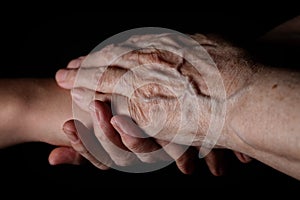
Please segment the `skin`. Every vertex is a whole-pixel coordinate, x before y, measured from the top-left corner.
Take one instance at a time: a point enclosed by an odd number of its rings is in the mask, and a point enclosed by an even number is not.
[[[167,143],[162,140],[152,138],[148,139],[144,139],[132,136],[132,128],[135,130],[136,126],[125,121],[118,125],[115,124],[111,121],[112,115],[110,110],[105,103],[101,102],[102,101],[109,101],[110,96],[97,95],[96,99],[100,99],[101,101],[95,101],[95,103],[92,103],[93,107],[92,111],[94,111],[98,114],[92,115],[96,121],[95,124],[98,124],[107,138],[105,140],[101,135],[97,136],[97,126],[95,133],[101,143],[105,143],[110,138],[109,144],[111,142],[121,148],[136,153],[140,160],[150,163],[160,159],[151,157],[151,156],[142,157],[142,152],[150,152],[159,149]],[[194,148],[188,148],[186,152],[182,154],[181,145],[169,144],[168,149],[164,149],[175,161],[180,171],[186,174],[191,174],[194,170],[195,165],[194,163],[198,156]],[[76,128],[73,119],[64,124],[64,130],[69,137],[73,148],[77,151],[98,168],[102,169],[103,164],[92,155],[86,148],[80,139],[77,128]],[[228,164],[223,152],[219,150],[212,150],[204,158],[209,169],[213,175],[218,176],[226,174]],[[67,89],[72,89],[75,78],[75,73],[72,71],[68,71],[60,70],[56,75],[56,79],[60,85]],[[124,166],[131,162],[127,157],[124,161],[124,156],[114,156],[114,154],[119,155],[121,154],[118,152],[114,152],[113,149],[105,149],[114,161],[114,162]],[[85,57],[80,57],[71,61],[70,61],[67,67],[69,69],[78,69]],[[244,163],[250,162],[251,158],[239,152],[233,152],[239,160]],[[78,102],[73,88],[72,92],[74,101],[80,105],[86,106],[85,98],[80,98]],[[84,129],[88,129],[76,119],[76,123]],[[84,90],[79,90],[84,96],[86,91]],[[129,130],[126,130],[121,127],[129,127]],[[85,108],[82,109],[88,112],[90,109]],[[63,73],[67,71],[67,75]],[[95,116],[101,116],[99,117],[94,117]]]
[[[74,164],[76,165],[84,163],[86,157],[90,161],[97,167],[104,170],[109,169],[109,167],[98,161],[88,152],[74,131],[74,124],[70,121],[71,125],[67,123],[63,126],[66,121],[73,118],[71,96],[69,91],[58,87],[54,79],[50,78],[39,79],[29,78],[25,79],[0,79],[0,94],[1,96],[0,105],[3,105],[0,114],[1,121],[0,128],[0,148],[4,148],[26,142],[42,142],[57,146],[49,155],[49,163],[53,165],[62,164]],[[110,136],[112,141],[118,143],[128,150],[119,138],[113,137],[113,127],[110,123],[110,128],[105,129],[111,117],[109,108],[100,103],[100,109],[102,117],[105,120],[100,121],[101,127],[98,128],[103,129],[106,134]],[[191,158],[197,154],[184,153],[176,162],[180,171],[186,174],[192,173],[195,159]],[[138,150],[144,152],[158,148],[158,144],[153,142],[149,143],[146,139],[147,146]],[[135,157],[133,160],[124,160],[123,163],[116,163],[122,165],[132,165],[134,160],[144,159]],[[127,137],[126,142],[134,146],[137,142],[133,138]],[[154,162],[162,158],[150,158],[151,160],[143,160],[146,162]],[[95,115],[95,111],[87,114],[87,118]],[[171,159],[167,151],[164,156]],[[111,155],[107,154],[107,159],[111,161]],[[215,169],[213,170],[216,175],[221,174]],[[92,121],[86,121],[86,124],[92,124]],[[90,130],[85,127],[87,132]],[[97,117],[92,118],[97,120]]]
[[[300,145],[300,137],[299,133],[300,127],[299,122],[300,112],[299,103],[300,97],[299,92],[300,80],[300,76],[299,72],[294,72],[283,69],[263,69],[254,77],[248,93],[243,96],[240,101],[240,107],[236,109],[233,117],[229,124],[229,128],[240,141],[244,145],[238,145],[237,148],[242,152],[248,152],[247,154],[275,168],[299,179],[300,163],[300,156],[299,151]],[[252,102],[261,102],[258,105]],[[251,124],[255,124],[254,128]]]
[[[62,163],[77,165],[83,163],[83,157],[71,147],[70,141],[62,129],[62,124],[68,119],[72,117],[71,102],[71,97],[69,92],[58,87],[54,79],[50,78],[37,79],[35,78],[22,78],[18,79],[0,79],[0,91],[1,97],[0,104],[2,107],[0,114],[1,121],[0,128],[0,148],[4,148],[22,143],[31,142],[44,142],[58,147],[53,150],[49,157],[49,164]]]
[[[200,74],[194,73],[192,68],[186,63],[170,54],[151,49],[130,52],[116,61],[108,68],[101,69],[99,77],[91,76],[84,76],[82,80],[75,86],[85,88],[87,97],[94,94],[93,90],[96,82],[96,91],[102,94],[112,94],[118,79],[128,71],[132,70],[132,66],[147,64],[155,70],[160,69],[171,73],[175,66],[181,66],[180,75],[189,77],[194,82],[195,94],[198,90],[197,97],[200,108],[193,111],[201,116],[197,122],[190,122],[198,124],[198,131],[188,132],[173,141],[175,132],[178,128],[178,115],[173,114],[180,112],[172,93],[166,90],[160,85],[148,85],[139,89],[128,99],[130,113],[136,124],[142,127],[151,120],[150,110],[155,104],[159,104],[161,108],[165,108],[165,112],[168,120],[165,127],[157,135],[151,135],[151,131],[146,133],[158,139],[189,145],[192,138],[196,138],[192,141],[192,146],[201,146],[207,129],[210,116],[211,118],[210,106],[207,102],[207,99],[222,101],[226,104],[227,108],[224,126],[215,147],[229,149],[246,154],[282,172],[300,180],[300,138],[299,134],[300,130],[300,109],[299,104],[300,72],[287,69],[272,68],[258,63],[254,63],[245,51],[215,36],[194,35],[193,37],[206,49],[215,62],[222,77],[226,93],[226,99],[219,98],[218,93],[209,90],[203,79],[212,69],[208,67],[206,73]],[[92,74],[101,66],[105,66],[109,60],[115,58],[114,52],[119,52],[122,45],[117,46],[110,46],[88,57],[82,66],[85,75]],[[73,85],[77,70],[61,70],[57,76],[58,82],[62,87]],[[112,117],[111,122],[122,134],[122,129],[119,125],[126,123],[126,116],[117,115]],[[135,37],[130,39],[126,42],[138,44],[149,40],[149,36],[139,38]],[[167,37],[164,45],[177,44],[172,39]],[[158,100],[145,104],[145,98]],[[134,82],[141,81],[140,77],[133,75]],[[174,88],[173,82],[169,82],[168,88]],[[131,130],[123,126],[123,132]],[[64,79],[58,79],[64,73]],[[99,83],[94,81],[100,78]],[[125,85],[123,89],[130,87]],[[124,95],[119,93],[115,95]]]
[[[69,141],[60,126],[65,122],[65,120],[72,117],[72,112],[69,106],[63,106],[71,104],[71,98],[67,91],[58,87],[54,79],[0,79],[0,90],[1,100],[0,104],[3,105],[0,113],[1,121],[0,127],[1,131],[0,147],[2,148],[13,145],[29,141],[46,142],[50,144],[64,146],[70,146]]]
[[[110,167],[100,162],[89,153],[78,136],[73,120],[69,120],[73,117],[72,113],[71,96],[69,91],[59,88],[54,79],[50,78],[41,79],[31,78],[24,78],[22,79],[0,79],[0,92],[1,96],[0,105],[3,105],[0,114],[1,121],[0,128],[0,148],[4,148],[10,146],[26,142],[42,142],[57,146],[49,155],[49,163],[53,165],[61,164],[65,163],[78,165],[84,163],[84,157],[97,167],[104,170]],[[175,160],[180,171],[186,174],[191,174],[194,170],[195,162],[197,158],[197,148],[190,148],[183,154],[176,153],[183,146],[176,144],[169,145],[162,157],[143,157],[141,153],[152,151],[165,145],[166,141],[155,139],[143,139],[133,137],[124,129],[125,123],[115,126],[110,122],[112,118],[111,111],[104,102],[97,102],[94,108],[85,113],[87,121],[84,121],[85,124],[92,125],[99,124],[99,127],[94,126],[97,130],[101,130],[107,136],[110,141],[129,151],[136,152],[138,156],[131,160],[125,159],[117,159],[109,149],[103,149],[111,163],[122,165],[131,165],[137,160],[145,162],[156,162],[157,160],[166,158]],[[205,158],[207,164],[211,172],[215,175],[221,175],[225,173],[226,160],[222,159],[224,155],[218,151],[211,151]],[[69,62],[68,69],[77,69],[82,61],[82,57]],[[240,153],[235,153],[242,162],[249,162],[242,157],[239,157]],[[82,124],[83,128],[87,131],[91,131],[90,127],[86,127]],[[109,97],[102,97],[103,101],[107,100]]]

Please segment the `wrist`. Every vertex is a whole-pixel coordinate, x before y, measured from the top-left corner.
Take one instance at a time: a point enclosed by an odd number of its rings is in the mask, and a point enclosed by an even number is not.
[[[199,90],[204,94],[209,97],[205,107],[200,109],[201,115],[205,109],[206,111],[206,116],[201,116],[200,123],[199,121],[202,137],[208,134],[214,134],[209,132],[215,128],[210,125],[216,126],[220,133],[215,133],[211,142],[216,143],[216,147],[229,148],[237,148],[237,144],[241,143],[239,136],[232,129],[230,124],[233,118],[242,107],[245,100],[245,97],[254,79],[255,74],[262,68],[254,63],[248,54],[245,50],[235,46],[227,41],[226,41],[220,37],[212,35],[208,35],[204,41],[202,34],[199,40],[196,34],[194,37],[205,49],[211,57],[217,68],[226,94],[224,99],[220,98],[219,91],[215,94],[209,93],[216,90],[213,88],[208,88],[203,77],[199,76],[195,82],[198,83]],[[213,111],[212,103],[218,104],[218,110]],[[218,111],[226,109],[225,115]],[[221,125],[223,127],[217,127]]]
[[[0,92],[1,98],[0,105],[4,105],[0,111],[0,147],[4,147],[13,145],[25,142],[30,141],[29,135],[27,135],[27,132],[23,129],[26,123],[26,116],[27,114],[26,109],[26,105],[24,99],[19,97],[23,95],[18,95],[18,90],[15,86],[13,81],[7,80],[2,80],[1,83],[7,87],[1,87]]]
[[[2,79],[0,82],[0,105],[3,105],[0,111],[0,148],[26,142],[43,142],[56,145],[68,145],[68,140],[62,130],[63,123],[68,119],[72,118],[71,101],[69,92],[58,87],[53,79]]]
[[[298,145],[292,145],[293,143],[298,144],[297,136],[300,130],[299,121],[300,112],[298,107],[300,98],[299,93],[299,73],[283,69],[277,68],[265,67],[253,77],[252,81],[247,90],[240,100],[239,106],[232,115],[230,126],[243,142],[254,149],[272,153],[284,154],[288,157],[291,152],[295,151],[295,155],[299,155],[298,150],[292,149]],[[294,138],[292,139],[282,139],[284,138]]]
[[[33,85],[27,86],[32,89],[30,96],[26,102],[26,108],[27,116],[24,129],[26,130],[27,137],[30,141],[41,142],[56,145],[68,145],[68,141],[65,135],[62,130],[63,124],[66,120],[72,118],[71,101],[69,91],[59,88],[53,79],[40,79],[31,81]]]

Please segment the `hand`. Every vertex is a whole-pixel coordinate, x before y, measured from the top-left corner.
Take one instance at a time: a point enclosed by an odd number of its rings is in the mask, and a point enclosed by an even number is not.
[[[197,154],[194,148],[189,148],[186,152],[182,153],[183,149],[182,145],[172,144],[168,145],[169,147],[166,152],[162,151],[158,156],[149,156],[148,152],[154,151],[160,149],[163,144],[163,141],[145,138],[145,139],[131,137],[130,135],[123,135],[121,142],[121,137],[110,123],[110,119],[112,115],[110,110],[105,103],[98,101],[94,104],[94,108],[88,112],[90,112],[94,122],[94,128],[99,139],[99,140],[104,148],[103,151],[108,153],[111,160],[104,161],[104,164],[94,157],[85,147],[78,137],[74,122],[72,120],[65,123],[64,128],[66,135],[70,138],[73,148],[84,157],[97,167],[101,169],[107,169],[112,163],[112,162],[120,166],[127,166],[132,165],[136,162],[135,157],[129,156],[125,156],[116,150],[111,146],[111,142],[124,150],[130,151],[135,153],[141,161],[148,163],[153,163],[162,160],[171,160],[172,158],[176,158],[176,163],[180,171],[186,174],[190,174],[194,171],[195,163],[195,158],[197,158]],[[66,68],[70,69],[78,68],[84,57],[81,57],[70,62]],[[56,164],[65,163],[65,155],[62,159],[55,153],[55,159],[53,155],[51,160],[57,160]],[[77,121],[77,125],[80,126],[80,130],[84,132],[89,132],[90,130],[81,123]],[[59,147],[61,155],[63,155],[70,152],[63,152]],[[72,157],[68,156],[69,160],[68,163],[72,162]],[[105,98],[101,96],[101,100],[105,100]],[[100,135],[104,134],[107,138]],[[108,158],[106,154],[104,158]]]
[[[95,111],[99,117],[95,117],[98,122],[94,122],[97,126],[95,134],[100,132],[107,137],[102,136],[98,137],[106,147],[105,152],[107,152],[114,163],[120,166],[130,166],[136,164],[138,160],[132,159],[137,157],[140,161],[147,163],[157,163],[160,161],[171,161],[175,158],[179,170],[185,174],[190,174],[194,172],[196,157],[197,159],[197,152],[195,148],[190,148],[183,153],[183,149],[182,145],[173,144],[169,145],[167,149],[157,154],[150,155],[149,153],[161,149],[166,143],[163,141],[147,138],[136,138],[131,136],[128,132],[132,133],[138,131],[132,124],[124,122],[121,126],[116,129],[110,122],[112,116],[107,104],[96,100],[95,105]],[[98,159],[92,154],[89,151],[85,146],[78,135],[78,129],[83,134],[87,134],[91,131],[81,123],[75,120],[69,120],[64,125],[64,129],[71,141],[73,148],[98,168],[103,169],[103,162],[99,162],[99,160],[103,161],[103,153],[100,159]],[[120,152],[111,146],[107,146],[110,144],[116,145],[125,151]],[[111,166],[114,165],[110,163],[105,166]],[[131,157],[133,152],[135,156]],[[129,152],[131,156],[127,156]],[[104,160],[104,164],[108,162]]]
[[[76,73],[76,71],[68,71],[70,72],[65,74],[67,74],[67,78],[66,76],[63,81],[62,78],[60,76],[62,72],[66,72],[65,71],[61,71],[57,73],[57,77],[58,83],[62,86],[66,88],[72,88],[75,79]],[[246,156],[240,153],[236,152],[235,153],[241,161],[246,162],[248,162],[250,160],[249,157]],[[216,160],[214,159],[208,159],[210,158],[214,158],[215,156],[215,152],[213,151],[210,153],[209,153],[206,160]],[[104,57],[102,57],[103,58],[105,59],[106,58],[104,54]],[[231,84],[226,83],[228,84],[226,86]],[[208,166],[212,166],[214,165],[210,165]],[[212,155],[214,156],[209,156]],[[107,52],[109,52],[108,50]],[[109,56],[111,56],[110,54]],[[101,57],[100,55],[100,59]],[[77,62],[76,60],[75,62]],[[231,89],[230,87],[229,89]],[[219,150],[218,152],[220,152]]]
[[[82,156],[85,158],[98,168],[104,170],[108,169],[108,167],[95,158],[85,147],[77,133],[78,129],[85,133],[91,131],[78,121],[76,128],[74,121],[70,120],[64,124],[63,129],[70,140],[73,148],[59,147],[55,150],[59,150],[57,154],[55,154],[57,164],[62,164],[66,163],[73,164],[80,164],[84,163]],[[125,121],[118,127],[116,127],[119,132],[125,146],[131,151],[137,154],[150,152],[162,147],[158,146],[166,143],[162,141],[137,138],[131,137],[132,133],[127,133],[128,129],[131,130],[139,131],[135,125]],[[190,148],[182,155],[178,158],[177,153],[181,153],[182,146],[174,144],[172,147],[167,149],[167,153],[177,159],[176,160],[176,164],[181,172],[185,174],[192,174],[195,170],[197,155],[196,149]],[[228,162],[225,152],[220,149],[214,149],[204,158],[210,171],[213,175],[218,176],[226,174]],[[112,130],[112,124],[110,124],[110,119],[107,114],[108,112],[106,103],[96,102],[97,108],[101,117],[96,119],[101,120],[96,124],[100,124],[104,133],[108,138],[107,139],[114,143],[118,143],[119,140],[117,136],[116,130]],[[249,157],[237,152],[234,152],[242,162],[246,163],[250,161]],[[141,157],[139,158],[145,162],[158,162],[152,157]],[[127,165],[133,164],[126,160],[120,160],[123,162],[127,162]],[[111,128],[104,128],[109,127]]]
[[[59,147],[52,151],[51,154],[53,164],[76,164],[76,165],[85,163],[83,157],[85,158],[95,166],[100,169],[105,170],[109,168],[94,157],[85,147],[78,135],[77,130],[78,129],[84,132],[90,131],[81,123],[77,121],[77,129],[73,120],[69,120],[64,124],[63,129],[70,140],[72,148],[70,147]],[[146,153],[158,148],[158,145],[153,140],[137,138],[132,137],[131,134],[127,133],[125,127],[129,127],[127,129],[136,130],[138,131],[137,127],[133,124],[124,122],[121,127],[117,128],[123,137],[124,145],[134,153]],[[214,149],[204,158],[209,169],[213,175],[218,176],[226,174],[228,166],[228,162],[225,151],[221,149]],[[190,174],[195,171],[195,160],[197,157],[197,152],[191,148],[180,157],[175,161],[180,171],[185,174]],[[102,121],[97,124],[102,124],[102,128],[109,140],[115,143],[116,138],[116,134],[115,130],[106,129],[103,127],[110,127],[112,126],[107,115],[107,110],[105,110],[105,104],[101,102],[98,102],[99,108],[99,115],[104,117],[98,119]],[[241,162],[246,163],[250,162],[252,160],[247,156],[238,152],[234,152],[235,154]],[[176,148],[180,149],[180,145],[175,146],[173,153],[169,147],[168,153],[176,158]],[[146,162],[155,162],[150,156]],[[127,165],[133,164],[127,161]],[[112,134],[108,131],[111,131],[115,134]],[[162,140],[159,144],[163,144]],[[152,159],[152,161],[148,160]]]
[[[146,133],[159,139],[165,140],[187,145],[201,146],[207,136],[206,145],[211,147],[216,141],[218,147],[226,147],[231,141],[224,141],[233,133],[228,132],[228,122],[234,109],[238,107],[240,94],[256,69],[245,64],[241,57],[245,57],[243,51],[228,44],[223,41],[210,40],[202,35],[194,36],[197,40],[210,54],[205,55],[205,50],[189,54],[188,49],[178,55],[188,55],[189,61],[171,52],[181,48],[178,41],[185,43],[183,38],[173,38],[173,35],[147,35],[132,37],[123,44],[117,45],[111,45],[101,50],[88,55],[84,60],[79,71],[79,75],[74,87],[82,87],[86,90],[75,89],[72,93],[74,98],[83,97],[79,103],[81,108],[86,108],[95,96],[95,89],[100,96],[114,94],[114,101],[119,101],[113,109],[119,114],[129,115]],[[76,70],[70,70],[65,82],[61,77],[57,77],[59,85],[66,88],[73,88]],[[214,117],[215,128],[222,131],[221,138],[217,137],[216,133],[207,134],[211,117]],[[200,70],[192,66],[196,63],[201,63]],[[185,46],[196,46],[192,41]],[[214,61],[210,59],[209,55],[218,63],[216,67]],[[154,129],[158,127],[162,129],[158,132]],[[225,114],[223,107],[228,107]],[[59,71],[58,76],[62,73],[67,71]],[[169,49],[170,51],[161,50],[162,48]],[[162,120],[152,120],[158,117]],[[224,128],[218,126],[224,124]],[[159,41],[163,37],[163,42]]]

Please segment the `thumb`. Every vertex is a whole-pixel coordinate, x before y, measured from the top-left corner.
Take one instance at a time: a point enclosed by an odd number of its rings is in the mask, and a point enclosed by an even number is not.
[[[48,160],[51,166],[52,165],[67,164],[78,165],[83,164],[85,160],[84,159],[82,156],[71,147],[57,147],[51,151],[49,155]]]
[[[78,69],[61,69],[56,72],[55,77],[57,84],[61,87],[67,89],[72,89],[74,85],[74,84]]]
[[[62,69],[58,70],[55,76],[57,82],[59,86],[64,88],[66,89],[70,89],[73,87],[75,78],[78,70],[81,64],[85,58],[85,56],[81,56],[81,57],[72,60],[68,63],[67,68],[68,69]]]

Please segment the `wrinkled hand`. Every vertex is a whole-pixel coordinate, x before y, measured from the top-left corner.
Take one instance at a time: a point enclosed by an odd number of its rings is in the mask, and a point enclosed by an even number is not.
[[[136,127],[126,123],[122,123],[116,130],[110,122],[112,114],[108,105],[100,101],[95,101],[92,110],[86,110],[91,113],[94,124],[95,133],[103,147],[102,152],[102,162],[100,161],[88,151],[78,135],[78,129],[83,133],[88,134],[92,131],[79,121],[76,121],[77,127],[72,119],[64,124],[63,129],[70,140],[73,148],[77,154],[76,154],[69,148],[60,147],[54,150],[50,155],[51,159],[56,164],[68,163],[73,164],[80,164],[78,153],[91,162],[92,164],[101,169],[107,169],[114,164],[121,166],[127,166],[135,164],[139,160],[148,163],[154,163],[162,160],[169,161],[176,158],[176,163],[180,171],[186,174],[189,174],[193,172],[195,167],[195,161],[197,157],[197,153],[195,148],[188,148],[175,144],[169,144],[167,149],[158,154],[150,157],[148,153],[160,149],[166,142],[149,138],[136,138],[132,137],[122,128],[127,127],[132,131]],[[84,57],[80,57],[80,58],[73,60],[68,64],[67,69],[73,69],[78,68]],[[118,151],[116,151],[114,147],[115,145],[126,151],[134,152],[136,156],[129,154],[126,156]],[[106,96],[99,99],[105,101],[110,97]]]
[[[204,79],[202,74],[194,70],[190,63],[186,62],[180,57],[168,52],[151,48],[135,51],[130,51],[120,57],[118,53],[124,52],[124,47],[111,45],[100,51],[90,55],[85,59],[81,66],[81,74],[84,74],[75,86],[78,87],[85,87],[84,91],[75,89],[72,94],[75,98],[85,93],[84,101],[80,99],[81,108],[87,106],[95,95],[94,90],[100,92],[102,96],[113,93],[118,100],[124,103],[123,97],[125,96],[128,108],[124,114],[131,116],[138,125],[148,134],[156,133],[154,137],[171,142],[174,138],[174,130],[179,130],[178,122],[182,119],[180,115],[173,113],[180,113],[180,103],[178,103],[178,96],[185,97],[191,94],[197,96],[194,102],[197,102],[199,107],[194,111],[193,106],[188,109],[188,114],[193,113],[189,117],[190,121],[185,121],[184,128],[175,140],[176,142],[190,145],[191,139],[194,145],[203,140],[205,131],[207,128],[210,115],[210,111],[209,98],[221,98],[217,92],[213,94],[208,89],[208,85]],[[236,93],[244,83],[245,79],[241,79],[235,82],[231,81],[232,76],[242,72],[245,69],[231,70],[223,70],[227,67],[219,68],[223,77],[226,91],[229,97]],[[57,75],[58,84],[66,88],[72,89],[77,71],[73,70],[68,72],[63,81],[61,76],[64,71],[60,71]],[[164,116],[164,127],[157,134],[155,129],[158,124],[147,126],[157,116]],[[140,72],[145,76],[145,72],[155,76],[145,77],[151,79],[148,84],[141,87],[136,87],[146,79],[141,80],[141,76],[137,76]],[[201,36],[196,37],[200,37],[201,43],[210,47],[214,47],[214,43]],[[120,117],[116,116],[111,120],[117,128],[119,123],[124,123]],[[132,45],[139,45],[140,38],[134,37],[127,42]],[[129,99],[121,90],[130,91],[131,87],[136,88]],[[223,54],[212,48],[210,52],[215,53],[214,56],[218,61]],[[197,128],[197,132],[189,132],[190,124],[201,124]],[[134,71],[134,66],[139,66],[144,65],[147,71]],[[174,41],[169,38],[164,45],[174,45]],[[122,84],[118,85],[121,78],[125,73],[129,75],[122,80]],[[163,82],[160,78],[168,74],[167,82]],[[212,62],[202,64],[211,68]],[[164,112],[160,113],[158,108],[162,108]],[[251,73],[246,71],[245,78]],[[116,91],[116,85],[120,87],[117,93]],[[123,109],[115,108],[117,112]],[[198,137],[194,141],[195,133]],[[194,121],[197,117],[200,121]],[[186,90],[191,93],[187,95]],[[94,72],[98,72],[95,77]],[[205,75],[209,74],[208,70]],[[106,68],[107,64],[110,67]]]
[[[183,144],[200,146],[207,135],[210,121],[218,121],[214,125],[226,134],[225,113],[226,119],[230,120],[234,99],[252,74],[252,69],[245,65],[243,60],[239,59],[243,53],[231,46],[209,40],[201,35],[196,35],[198,42],[203,46],[207,46],[208,55],[205,48],[198,48],[198,43],[188,41],[184,38],[180,38],[176,36],[163,34],[156,36],[148,35],[132,37],[123,44],[115,45],[110,45],[99,51],[90,54],[83,60],[75,83],[75,76],[76,70],[69,71],[69,81],[59,81],[60,86],[71,89],[75,87],[72,92],[73,97],[82,108],[87,110],[90,102],[95,98],[103,98],[103,96],[113,94],[112,101],[114,114],[120,114],[129,116],[149,135],[168,141],[172,141]],[[188,43],[183,47],[178,44]],[[223,130],[218,124],[224,125]],[[227,106],[227,110],[221,109]],[[217,66],[213,61],[217,61]]]

